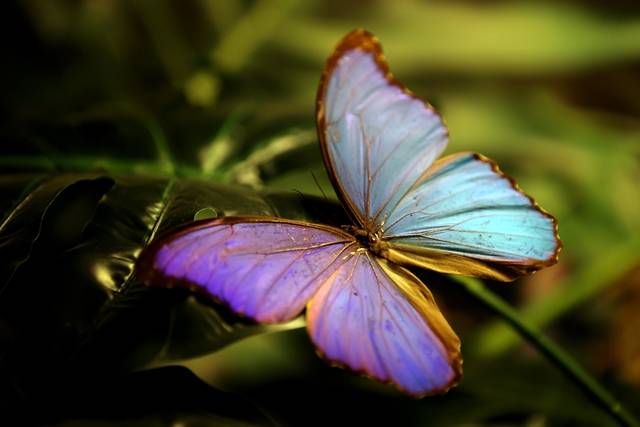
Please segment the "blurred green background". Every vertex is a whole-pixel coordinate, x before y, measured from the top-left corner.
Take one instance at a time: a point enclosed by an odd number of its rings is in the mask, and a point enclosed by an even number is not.
[[[0,70],[0,167],[3,173],[91,171],[207,179],[237,185],[334,197],[317,146],[314,117],[315,92],[324,62],[340,38],[353,28],[363,27],[378,35],[393,73],[414,92],[434,105],[445,118],[451,134],[448,152],[477,151],[494,160],[559,221],[564,248],[558,265],[511,284],[491,287],[518,307],[524,318],[544,328],[636,412],[640,411],[640,111],[640,3],[633,1],[407,1],[360,0],[354,1],[74,0],[26,0],[3,4],[3,65]],[[389,389],[338,370],[330,370],[317,361],[303,330],[260,335],[238,342],[216,353],[183,363],[210,385],[249,397],[282,425],[298,425],[312,418],[339,420],[338,409],[357,408],[363,420],[401,420],[401,425],[603,425],[609,421],[508,328],[453,285],[433,278],[433,287],[454,328],[462,335],[466,374],[460,387],[446,396],[420,401],[408,400]]]

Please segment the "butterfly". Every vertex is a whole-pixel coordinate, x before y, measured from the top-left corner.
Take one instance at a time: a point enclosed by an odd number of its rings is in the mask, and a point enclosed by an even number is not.
[[[442,315],[430,291],[407,267],[508,281],[555,263],[561,246],[555,218],[543,210],[490,160],[480,154],[458,153],[437,160],[448,142],[448,132],[441,118],[430,105],[415,96],[391,75],[378,41],[370,32],[360,29],[347,33],[328,60],[321,77],[316,104],[317,129],[324,162],[336,192],[353,223],[340,227],[272,217],[228,217],[192,222],[151,243],[141,254],[137,269],[139,277],[147,283],[165,286],[182,285],[201,291],[229,306],[235,312],[264,323],[287,322],[305,310],[308,333],[319,353],[330,362],[393,385],[416,397],[445,392],[459,381],[462,369],[460,340]]]

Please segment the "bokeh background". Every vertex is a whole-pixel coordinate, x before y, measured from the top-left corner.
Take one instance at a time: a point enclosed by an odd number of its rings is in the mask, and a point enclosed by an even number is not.
[[[335,197],[323,167],[315,133],[314,102],[322,65],[340,38],[353,28],[364,27],[379,36],[393,73],[418,95],[428,100],[445,117],[451,136],[447,152],[476,151],[496,160],[535,199],[558,218],[564,247],[558,265],[511,284],[488,284],[518,308],[523,318],[541,327],[633,410],[640,412],[640,111],[640,3],[633,1],[407,1],[360,0],[356,1],[74,0],[26,0],[3,4],[0,128],[0,167],[5,181],[16,174],[102,171],[123,176],[170,176],[179,179],[196,178],[255,189]],[[257,405],[275,425],[393,422],[397,425],[609,425],[610,420],[504,323],[445,278],[427,278],[463,343],[466,376],[460,386],[448,395],[416,401],[370,381],[320,363],[299,324],[289,331],[255,335],[210,354],[180,362],[212,387],[237,394]]]

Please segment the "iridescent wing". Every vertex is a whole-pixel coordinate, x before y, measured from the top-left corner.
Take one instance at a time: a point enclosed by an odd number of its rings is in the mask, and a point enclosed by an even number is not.
[[[325,162],[337,193],[356,222],[367,231],[376,233],[391,246],[385,258],[406,265],[415,265],[447,273],[477,275],[506,281],[555,263],[561,245],[557,233],[555,219],[541,209],[489,160],[479,155],[465,154],[453,156],[432,165],[447,144],[447,131],[439,117],[429,105],[416,98],[391,76],[377,40],[364,30],[356,30],[345,37],[327,63],[320,85],[317,104],[317,125]]]
[[[298,316],[310,298],[341,265],[356,244],[353,237],[336,228],[302,222],[256,217],[226,217],[218,220],[206,220],[189,224],[182,229],[156,241],[145,249],[138,264],[138,274],[145,282],[164,286],[181,285],[207,294],[215,299],[225,303],[236,312],[261,322],[283,322]]]
[[[355,252],[326,280],[312,299],[307,309],[307,323],[310,336],[325,358],[336,364],[344,366],[382,381],[392,383],[406,392],[418,396],[443,392],[455,384],[461,374],[460,342],[440,312],[427,288],[411,273],[382,259],[373,257],[370,253],[363,249]]]
[[[555,219],[543,210],[529,197],[520,190],[513,180],[504,175],[492,161],[480,155],[467,153],[461,153],[444,158],[435,163],[400,201],[387,218],[383,226],[383,239],[390,243],[389,259],[402,264],[415,265],[447,273],[474,275],[510,281],[516,277],[555,263],[561,246],[557,233],[557,225]]]
[[[338,46],[328,61],[321,79],[317,100],[317,127],[325,164],[338,195],[356,223],[366,230],[377,230],[388,214],[444,149],[447,142],[447,131],[440,118],[428,104],[415,97],[390,74],[377,39],[364,30],[356,30],[347,35]]]
[[[460,342],[440,312],[427,288],[408,271],[373,256],[351,236],[336,228],[302,222],[258,217],[227,217],[192,223],[152,243],[141,255],[137,270],[141,279],[150,284],[166,286],[186,286],[223,302],[236,312],[261,322],[284,322],[297,316],[307,304],[308,328],[313,341],[322,353],[334,362],[369,375],[384,382],[389,382],[414,395],[432,394],[445,391],[456,382],[461,373]]]

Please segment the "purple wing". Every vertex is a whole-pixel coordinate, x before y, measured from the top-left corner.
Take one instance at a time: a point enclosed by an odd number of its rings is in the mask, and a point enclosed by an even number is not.
[[[438,309],[429,291],[416,277],[406,270],[371,256],[367,251],[360,249],[338,268],[332,274],[311,300],[307,310],[307,323],[313,342],[329,360],[385,382],[391,382],[406,392],[418,396],[443,392],[455,384],[461,373],[460,342]]]
[[[227,304],[234,311],[261,322],[284,322],[297,316],[326,279],[334,273],[346,259],[350,246],[355,245],[354,238],[339,229],[307,223],[266,218],[226,218],[196,222],[153,243],[141,255],[138,271],[144,281],[165,286],[184,285],[196,290],[202,290],[214,298]]]

